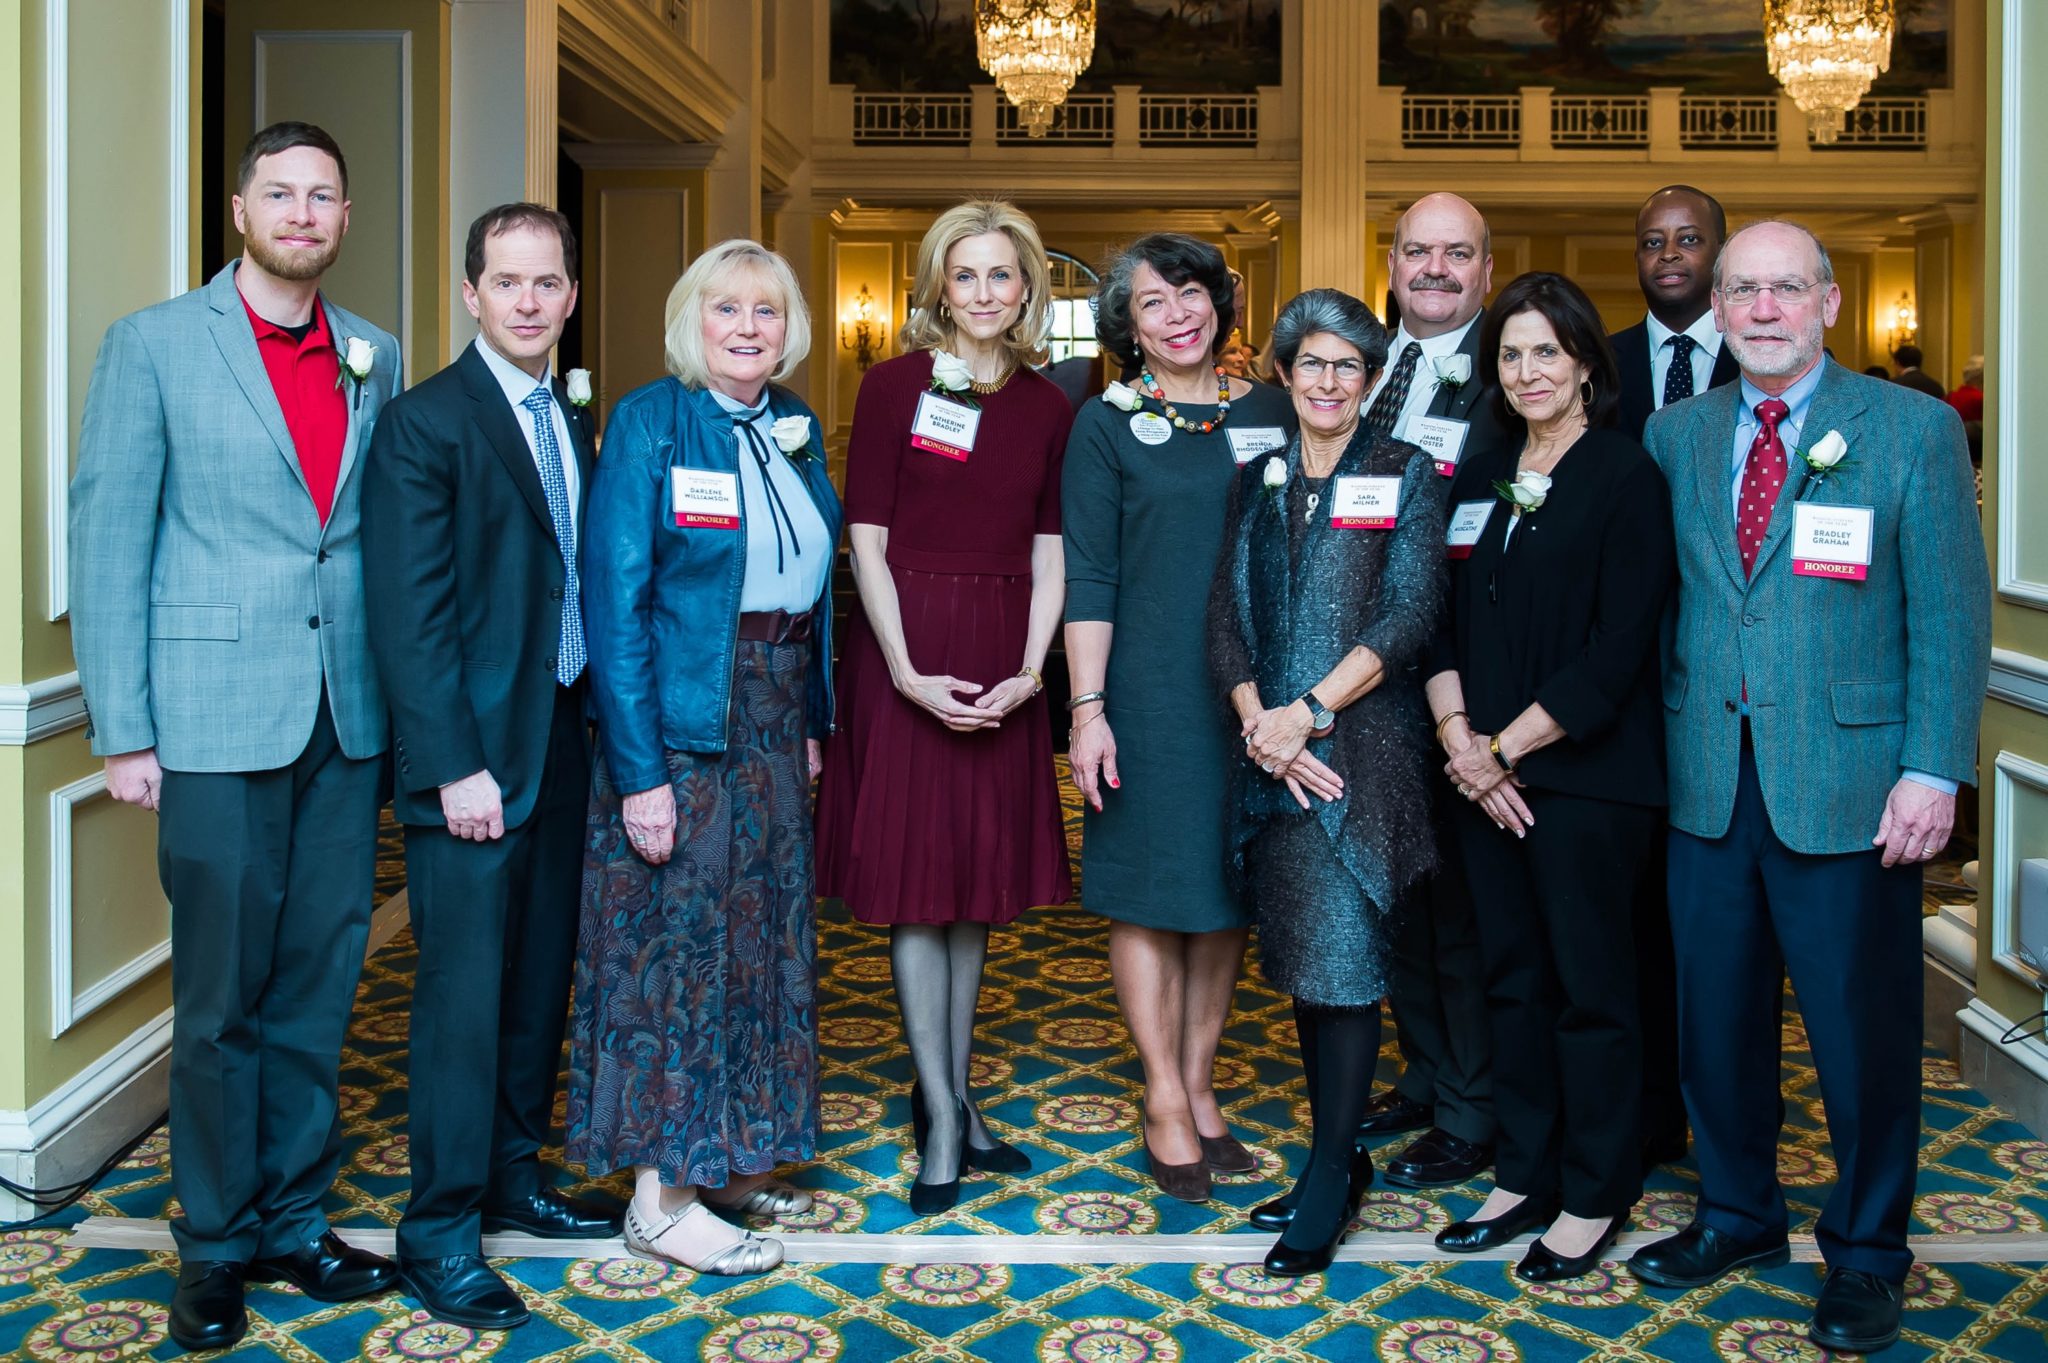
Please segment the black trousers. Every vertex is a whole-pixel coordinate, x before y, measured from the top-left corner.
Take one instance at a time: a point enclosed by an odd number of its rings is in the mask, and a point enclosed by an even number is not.
[[[1431,777],[1442,869],[1402,898],[1392,921],[1387,1002],[1394,1016],[1403,1068],[1395,1086],[1412,1101],[1435,1106],[1435,1126],[1476,1145],[1492,1143],[1495,1135],[1492,1036],[1488,1019],[1478,921],[1465,870],[1456,851],[1457,832],[1448,808],[1466,803],[1450,793],[1448,782],[1439,775]]]
[[[183,1258],[240,1261],[283,1254],[326,1232],[321,1203],[337,1172],[342,1144],[337,1102],[339,1058],[367,941],[374,883],[379,757],[354,761],[341,752],[324,693],[305,751],[288,767],[249,773],[164,772],[159,813],[159,871],[171,907],[173,1032],[169,1088],[174,1190],[183,1212],[171,1225]]]
[[[494,841],[459,840],[442,825],[405,828],[411,920],[419,956],[410,1028],[409,1145],[413,1191],[397,1232],[398,1252],[412,1259],[478,1252],[484,1202],[526,1196],[545,1181],[538,1154],[551,1128],[577,933],[582,844],[590,790],[588,738],[579,688],[558,688],[537,802],[529,818]]]
[[[1640,1058],[1632,920],[1637,875],[1662,824],[1662,810],[1524,789],[1535,824],[1523,839],[1498,829],[1475,804],[1464,803],[1458,816],[1459,843],[1478,907],[1496,1066],[1494,1092],[1500,1131],[1496,1160],[1496,1186],[1542,1200],[1560,1197],[1567,1213],[1589,1218],[1623,1215],[1640,1195],[1639,1083]]]
[[[1730,828],[1720,839],[1704,839],[1673,829],[1669,835],[1669,892],[1678,963],[1683,1085],[1700,1175],[1699,1220],[1743,1241],[1783,1235],[1788,1217],[1775,1161],[1779,1123],[1782,977],[1788,969],[1817,1070],[1838,1177],[1814,1229],[1826,1262],[1901,1283],[1913,1263],[1908,1236],[1921,1133],[1922,873],[1917,863],[1883,868],[1880,850],[1814,856],[1789,850],[1773,833],[1749,747],[1744,746]]]

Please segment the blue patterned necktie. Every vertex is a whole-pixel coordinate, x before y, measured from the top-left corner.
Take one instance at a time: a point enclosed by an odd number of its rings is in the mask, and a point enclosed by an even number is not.
[[[556,437],[552,395],[545,386],[536,388],[522,403],[533,417],[534,452],[565,570],[565,579],[556,677],[563,686],[574,684],[585,666],[587,655],[580,609],[580,586],[575,527],[571,512],[561,451]]]
[[[1692,337],[1684,333],[1677,333],[1668,342],[1673,352],[1663,388],[1662,406],[1668,406],[1695,396],[1695,377],[1691,355],[1697,344]]]

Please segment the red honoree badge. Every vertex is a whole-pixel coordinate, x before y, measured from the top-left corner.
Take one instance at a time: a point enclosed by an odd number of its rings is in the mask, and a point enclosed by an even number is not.
[[[1866,581],[1871,557],[1874,510],[1869,507],[1822,504],[1795,501],[1791,551],[1793,572],[1797,575],[1853,581]]]
[[[738,529],[741,523],[738,475],[732,472],[673,466],[671,470],[672,509],[677,527],[696,528]]]
[[[1446,556],[1454,561],[1470,557],[1487,524],[1497,499],[1489,499],[1461,502],[1454,510],[1447,529],[1446,540]]]
[[[979,408],[926,391],[920,395],[913,423],[911,446],[957,461],[965,461],[973,448],[982,414]]]
[[[1393,528],[1397,520],[1401,481],[1399,476],[1341,476],[1336,478],[1331,503],[1331,523],[1333,528],[1384,530]]]

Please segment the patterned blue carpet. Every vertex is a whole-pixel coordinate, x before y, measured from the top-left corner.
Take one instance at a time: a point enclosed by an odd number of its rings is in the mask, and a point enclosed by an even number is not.
[[[251,1290],[252,1331],[236,1356],[290,1360],[702,1360],[706,1363],[867,1363],[917,1359],[996,1363],[1207,1363],[1241,1359],[1483,1363],[1592,1358],[1777,1363],[1825,1357],[1803,1338],[1820,1270],[1803,1262],[1683,1294],[1645,1289],[1616,1261],[1569,1285],[1524,1286],[1502,1262],[1343,1262],[1301,1281],[1267,1279],[1255,1266],[1184,1263],[795,1264],[756,1280],[718,1280],[626,1258],[504,1260],[534,1311],[530,1325],[501,1335],[432,1323],[399,1296],[324,1308],[285,1288]],[[1034,1159],[1027,1177],[972,1175],[956,1210],[922,1223],[909,1212],[909,1069],[889,993],[886,939],[827,906],[821,928],[824,1151],[795,1178],[818,1193],[818,1206],[783,1229],[850,1238],[909,1231],[931,1236],[1028,1235],[1037,1243],[1077,1231],[1143,1236],[1237,1231],[1304,1152],[1304,1121],[1288,1002],[1251,977],[1241,989],[1217,1074],[1232,1123],[1264,1161],[1259,1174],[1222,1182],[1207,1207],[1151,1196],[1138,1135],[1137,1071],[1110,993],[1100,922],[1076,911],[1044,910],[995,935],[983,1003],[984,1043],[976,1080],[992,1122]],[[164,1332],[176,1261],[170,1253],[77,1248],[61,1227],[0,1236],[0,1358],[79,1363],[177,1355]],[[1917,1232],[2042,1232],[2048,1228],[2048,1147],[1961,1083],[1947,1060],[1928,1055]],[[348,1150],[329,1207],[341,1227],[390,1227],[407,1196],[405,1043],[413,956],[403,933],[367,966],[341,1077]],[[1884,1359],[2048,1359],[2048,1267],[1947,1261],[1918,1267],[1909,1284],[1905,1337]],[[1794,1014],[1783,1038],[1788,1121],[1779,1163],[1798,1225],[1809,1227],[1834,1176],[1805,1038]],[[165,1217],[171,1209],[167,1139],[155,1136],[69,1216]],[[1354,1244],[1380,1233],[1430,1231],[1478,1205],[1484,1181],[1432,1196],[1374,1190]],[[1635,1215],[1636,1230],[1675,1228],[1687,1222],[1696,1180],[1685,1166],[1660,1170]]]

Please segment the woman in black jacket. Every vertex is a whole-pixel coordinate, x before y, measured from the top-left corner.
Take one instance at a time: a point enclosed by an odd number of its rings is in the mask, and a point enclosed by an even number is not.
[[[1499,1139],[1495,1187],[1479,1211],[1438,1234],[1440,1248],[1474,1252],[1548,1226],[1516,1271],[1528,1281],[1554,1281],[1587,1272],[1618,1233],[1640,1191],[1638,1122],[1639,1050],[1630,896],[1665,805],[1664,754],[1656,656],[1661,616],[1675,579],[1675,553],[1667,483],[1637,442],[1604,426],[1618,389],[1616,366],[1597,313],[1579,287],[1557,274],[1530,273],[1509,283],[1488,313],[1479,352],[1482,383],[1497,384],[1508,441],[1467,455],[1452,490],[1450,590],[1426,689],[1451,778],[1463,796],[1457,840],[1478,907],[1493,1030]]]

